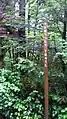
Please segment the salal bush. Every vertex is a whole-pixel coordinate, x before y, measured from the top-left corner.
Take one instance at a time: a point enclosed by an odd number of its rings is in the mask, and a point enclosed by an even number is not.
[[[20,77],[18,73],[19,72],[12,72],[8,70],[2,69],[0,71],[0,112],[6,114],[4,115],[8,116],[10,112],[10,110],[12,110],[14,103],[16,103],[19,99],[18,100],[17,96],[20,91],[19,84],[18,86]]]
[[[33,119],[33,118],[37,119],[41,119],[41,118],[43,115],[43,107],[42,100],[43,102],[43,97],[42,93],[41,93],[36,90],[30,91],[32,92],[28,94],[28,97],[27,95],[25,99],[24,96],[23,86],[20,79],[20,73],[16,71],[12,71],[3,69],[0,69],[0,113],[5,115],[7,118],[12,119]]]

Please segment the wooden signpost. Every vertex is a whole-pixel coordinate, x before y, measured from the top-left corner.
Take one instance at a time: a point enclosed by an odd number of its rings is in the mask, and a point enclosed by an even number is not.
[[[47,116],[49,116],[48,112],[49,114],[48,109],[48,40],[47,27],[47,23],[45,21],[44,26],[44,91],[45,101],[44,99],[45,103],[45,119],[46,119],[50,118]]]

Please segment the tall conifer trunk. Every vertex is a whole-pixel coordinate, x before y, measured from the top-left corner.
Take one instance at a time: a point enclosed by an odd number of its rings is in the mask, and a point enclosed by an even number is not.
[[[66,30],[67,20],[66,22],[67,18],[67,13],[65,8],[64,15],[64,26],[62,38],[65,40],[66,40]]]
[[[21,15],[25,16],[25,0],[19,0],[19,10],[20,10],[19,14],[21,17]]]

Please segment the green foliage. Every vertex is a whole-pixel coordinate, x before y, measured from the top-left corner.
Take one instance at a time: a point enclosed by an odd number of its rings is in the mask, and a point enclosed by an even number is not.
[[[18,73],[19,72],[10,72],[12,71],[2,69],[1,71],[0,69],[0,97],[1,95],[0,102],[0,112],[3,111],[1,112],[7,115],[5,116],[8,116],[11,108],[12,108],[12,106],[15,102],[19,100],[17,97],[17,94],[19,94],[20,90],[18,85],[20,77]]]
[[[52,101],[53,102],[49,105],[51,105],[52,115],[53,118],[64,119],[66,119],[67,115],[67,108],[65,106],[67,103],[67,98],[64,96],[62,97],[58,95],[52,94],[49,96],[50,101],[51,99]]]
[[[40,110],[43,110],[43,107],[40,101],[40,100],[43,99],[42,95],[38,93],[40,92],[34,90],[32,93],[30,93],[28,97],[26,98],[28,99],[23,100],[21,103],[17,102],[14,106],[14,108],[18,109],[18,110],[20,114],[19,116],[20,118],[23,117],[24,119],[29,118],[34,118],[35,117],[40,119],[43,115],[43,113],[41,112],[44,112]]]
[[[66,97],[67,93],[67,42],[65,38],[63,37],[64,35],[64,22],[66,22],[66,19],[65,12],[67,12],[66,8],[67,6],[67,1],[61,0],[62,1],[56,0],[46,0],[48,1],[40,0],[29,0],[26,5],[25,7],[27,6],[27,9],[25,8],[25,21],[23,14],[21,17],[21,15],[17,17],[15,15],[15,9],[14,7],[15,5],[14,1],[12,2],[7,1],[8,5],[7,6],[6,4],[5,13],[8,18],[7,20],[1,20],[0,23],[3,23],[7,28],[7,30],[13,30],[12,33],[14,32],[15,33],[5,37],[4,36],[0,37],[0,58],[1,56],[0,67],[2,68],[1,63],[3,64],[4,69],[1,69],[0,70],[0,113],[2,113],[11,119],[40,119],[44,117],[43,112],[44,112],[44,108],[43,93],[44,92],[43,85],[44,74],[43,69],[43,54],[41,50],[41,43],[44,38],[43,27],[44,20],[48,22],[48,59],[49,73],[48,71],[49,77],[49,112],[51,116],[55,119],[66,119],[67,117],[67,107],[66,109],[67,99]],[[20,28],[24,28],[25,34],[21,33],[25,37],[19,37],[18,33],[18,29],[22,29]],[[16,34],[17,32],[17,36],[13,36]]]
[[[23,95],[25,95],[21,92],[24,90],[21,90],[22,87],[20,81],[20,76],[18,72],[10,72],[12,71],[2,69],[1,71],[0,69],[0,97],[1,95],[0,102],[0,112],[7,115],[5,116],[8,117],[10,116],[11,119],[16,119],[21,118],[19,119],[24,118],[24,119],[29,118],[33,118],[40,119],[43,115],[43,104],[42,106],[41,102],[43,99],[42,93],[41,95],[38,91],[35,90],[29,94],[27,98],[23,100],[22,100],[24,96]],[[20,93],[22,94],[21,96]]]

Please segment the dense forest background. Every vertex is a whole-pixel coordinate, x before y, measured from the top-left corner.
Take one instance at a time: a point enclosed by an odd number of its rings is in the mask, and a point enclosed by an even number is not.
[[[44,22],[48,22],[48,63],[49,73],[48,71],[49,79],[49,119],[67,119],[67,0],[0,0],[0,114],[1,116],[5,116],[6,119],[45,119],[44,110],[44,60],[43,46],[44,34]]]

